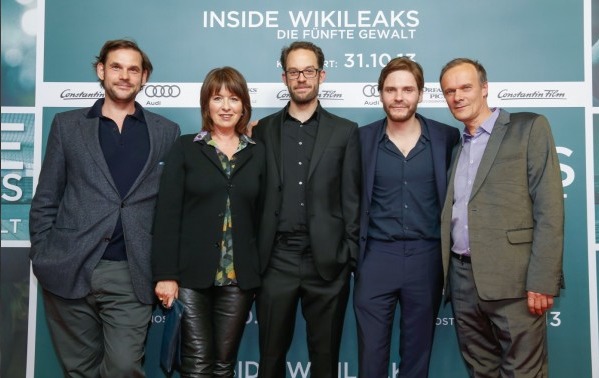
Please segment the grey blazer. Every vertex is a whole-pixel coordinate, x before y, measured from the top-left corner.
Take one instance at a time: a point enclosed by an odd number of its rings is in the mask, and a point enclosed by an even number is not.
[[[31,206],[29,222],[31,243],[30,255],[33,271],[43,288],[61,297],[71,299],[81,298],[89,293],[92,272],[101,258],[120,214],[122,221],[129,265],[135,294],[142,303],[151,304],[154,298],[150,264],[151,232],[155,204],[164,157],[180,133],[179,125],[161,116],[144,110],[150,141],[150,152],[145,166],[125,197],[121,198],[105,160],[99,141],[99,118],[86,118],[89,107],[57,114],[52,123],[38,184]]]
[[[509,113],[501,109],[476,175],[468,208],[469,233],[473,274],[479,296],[485,300],[494,300],[525,297],[528,290],[557,296],[563,281],[562,269],[564,222],[563,190],[559,163],[554,142],[547,119],[541,115],[530,113]],[[451,244],[451,226],[455,171],[461,148],[460,144],[451,169],[448,191],[442,214],[442,244],[444,273],[447,278]]]

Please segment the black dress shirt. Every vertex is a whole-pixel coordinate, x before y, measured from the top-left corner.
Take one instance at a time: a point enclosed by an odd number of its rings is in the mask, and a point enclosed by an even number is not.
[[[314,148],[318,126],[318,110],[305,122],[301,122],[290,115],[287,107],[287,113],[282,128],[282,159],[283,181],[282,205],[280,213],[280,219],[277,230],[279,232],[286,232],[303,233],[308,232],[307,226],[306,197],[306,187],[311,156]]]

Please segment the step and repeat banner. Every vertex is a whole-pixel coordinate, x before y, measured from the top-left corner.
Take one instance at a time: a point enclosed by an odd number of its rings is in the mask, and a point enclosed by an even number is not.
[[[319,94],[322,106],[363,126],[384,116],[375,85],[381,69],[394,56],[409,56],[424,67],[426,84],[420,114],[462,128],[447,109],[437,81],[441,67],[452,58],[464,56],[479,60],[488,70],[490,105],[513,111],[534,111],[548,116],[554,134],[562,172],[566,212],[564,267],[567,287],[547,316],[551,376],[556,377],[599,377],[597,294],[597,245],[596,219],[599,132],[594,134],[594,125],[599,126],[599,86],[592,83],[599,64],[598,14],[590,0],[557,1],[533,0],[508,0],[493,3],[458,0],[441,2],[432,0],[324,1],[280,2],[276,1],[116,0],[92,1],[68,0],[2,0],[2,77],[1,314],[0,377],[57,377],[61,374],[46,326],[44,309],[35,278],[30,272],[28,256],[28,213],[40,168],[51,121],[56,113],[93,104],[103,94],[91,65],[105,40],[125,37],[134,38],[149,55],[155,68],[151,81],[137,97],[140,104],[179,123],[184,133],[194,133],[201,129],[199,103],[200,82],[211,68],[228,65],[238,68],[248,80],[256,120],[285,106],[290,96],[281,80],[280,49],[296,40],[310,40],[324,49],[327,78]],[[458,350],[450,305],[444,306],[438,316],[430,377],[463,377],[467,375]],[[242,378],[258,377],[258,329],[254,309],[248,317],[236,372]],[[357,345],[354,315],[351,302],[347,310],[338,378],[357,377]],[[288,377],[308,377],[310,371],[302,316],[298,314],[294,341],[288,357]],[[164,316],[160,308],[155,309],[149,331],[145,368],[148,377],[164,377],[158,359]],[[399,333],[396,317],[389,377],[397,377]]]

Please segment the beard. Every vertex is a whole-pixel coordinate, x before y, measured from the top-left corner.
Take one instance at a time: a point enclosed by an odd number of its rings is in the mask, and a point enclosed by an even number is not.
[[[391,111],[387,105],[383,105],[384,110],[387,115],[388,119],[394,122],[403,122],[407,121],[413,117],[417,110],[416,106],[411,106],[406,109],[405,112],[401,113]]]
[[[293,89],[289,84],[288,89],[290,96],[291,100],[295,103],[301,105],[311,103],[318,95],[319,90],[319,86],[317,83],[310,91],[299,94],[293,90]]]
[[[116,84],[110,84],[104,83],[105,96],[109,98],[115,102],[128,102],[135,101],[137,94],[141,91],[141,87],[137,87],[133,84],[130,88],[130,91],[123,91],[118,89]]]

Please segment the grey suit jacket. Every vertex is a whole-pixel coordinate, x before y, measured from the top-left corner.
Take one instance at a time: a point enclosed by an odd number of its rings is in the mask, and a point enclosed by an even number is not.
[[[144,110],[150,141],[150,152],[145,166],[125,197],[121,198],[105,160],[99,141],[99,118],[86,118],[89,107],[57,114],[52,123],[38,184],[31,206],[29,222],[31,242],[30,256],[34,273],[43,288],[61,297],[70,299],[81,298],[89,293],[92,273],[102,256],[120,214],[122,221],[129,266],[135,293],[140,302],[150,304],[154,299],[150,264],[151,232],[155,204],[164,157],[180,133],[178,125],[161,116]]]
[[[528,290],[557,296],[563,281],[562,267],[564,214],[561,175],[556,149],[547,118],[533,113],[509,113],[501,109],[476,175],[468,208],[468,218],[472,265],[475,283],[480,297],[485,300],[494,300],[525,297]],[[444,272],[446,278],[450,259],[452,207],[454,196],[454,183],[457,158],[462,150],[459,145],[451,170],[448,191],[442,214],[442,243]]]

